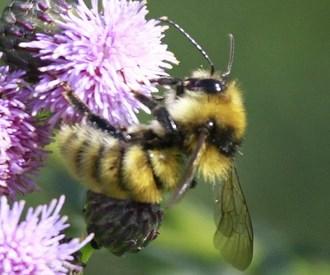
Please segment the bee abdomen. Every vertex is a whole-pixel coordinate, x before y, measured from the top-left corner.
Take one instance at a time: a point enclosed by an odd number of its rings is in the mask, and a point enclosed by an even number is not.
[[[134,144],[127,144],[123,145],[119,140],[111,136],[106,133],[87,125],[76,125],[74,126],[64,126],[61,130],[58,136],[59,145],[64,159],[66,160],[72,173],[90,189],[94,192],[101,193],[110,197],[120,199],[130,198],[136,202],[151,203],[159,203],[162,199],[164,192],[171,190],[175,187],[179,179],[182,168],[182,159],[177,149],[168,149],[146,150],[142,145]]]
[[[95,129],[87,125],[77,125],[73,126],[63,126],[59,134],[58,139],[61,152],[64,158],[68,164],[72,173],[90,189],[95,192],[102,193],[117,198],[126,198],[127,196],[124,189],[119,186],[119,173],[120,165],[118,162],[121,152],[118,140],[97,129]]]

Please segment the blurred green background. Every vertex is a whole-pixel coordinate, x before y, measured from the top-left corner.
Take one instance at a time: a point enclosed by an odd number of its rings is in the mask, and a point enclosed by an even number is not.
[[[330,0],[311,1],[303,0],[254,1],[234,0],[230,1],[212,0],[203,1],[195,0],[168,1],[164,0],[149,0],[150,17],[167,16],[181,25],[204,47],[219,69],[225,69],[228,57],[228,33],[234,33],[236,41],[235,59],[232,76],[238,79],[243,89],[248,112],[249,128],[242,150],[244,155],[238,157],[238,165],[242,187],[245,193],[253,220],[255,235],[255,252],[252,264],[243,274],[330,274],[330,183],[329,179],[330,141],[330,92],[326,81],[330,81]],[[84,274],[159,275],[242,274],[223,262],[212,244],[212,237],[215,230],[213,222],[213,197],[209,185],[199,184],[180,204],[167,212],[158,238],[142,252],[118,258],[102,250],[94,254]],[[79,234],[84,228],[81,212],[84,194],[81,186],[73,182],[58,157],[53,153],[40,178],[41,192],[27,196],[31,204],[44,203],[63,193],[68,197],[64,213],[70,216],[72,233]],[[197,51],[176,31],[168,30],[166,41],[182,63],[170,73],[182,78],[202,64],[207,65]],[[3,6],[8,1],[0,1]]]

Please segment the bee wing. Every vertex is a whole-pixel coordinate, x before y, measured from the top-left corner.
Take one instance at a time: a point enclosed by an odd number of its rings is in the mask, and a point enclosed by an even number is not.
[[[220,190],[217,190],[215,204],[216,202],[216,217],[217,229],[214,238],[214,245],[220,252],[224,259],[240,270],[243,270],[247,268],[251,262],[253,254],[253,230],[250,215],[247,206],[239,181],[238,175],[236,169],[233,167],[224,183],[220,187],[220,183],[216,187]]]
[[[166,203],[165,206],[168,207],[179,201],[190,187],[196,173],[197,167],[200,160],[200,158],[205,147],[205,142],[208,135],[207,132],[202,131],[199,135],[197,140],[196,145],[193,151],[189,157],[187,161],[185,169],[176,189],[172,195]]]

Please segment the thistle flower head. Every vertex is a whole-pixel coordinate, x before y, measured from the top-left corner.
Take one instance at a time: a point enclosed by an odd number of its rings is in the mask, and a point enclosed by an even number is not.
[[[48,134],[47,127],[36,125],[37,120],[29,114],[27,105],[23,102],[23,98],[27,99],[32,89],[20,78],[25,74],[22,72],[10,72],[8,67],[0,67],[0,195],[4,194],[14,198],[17,193],[26,193],[34,190],[35,185],[30,176],[36,172],[41,165],[45,157],[45,153],[42,148],[48,141]]]
[[[34,95],[40,99],[35,107],[35,111],[46,108],[55,113],[52,122],[56,123],[60,118],[70,122],[80,120],[76,113],[63,97],[61,88],[58,84],[64,81],[68,83],[80,99],[87,104],[92,111],[100,115],[114,124],[123,126],[137,122],[135,113],[144,106],[135,99],[131,89],[148,96],[156,89],[151,85],[150,80],[167,75],[165,69],[171,68],[177,61],[174,56],[161,41],[165,27],[160,25],[157,20],[145,20],[148,12],[144,1],[110,0],[102,0],[102,7],[98,6],[99,0],[92,0],[91,9],[86,6],[82,0],[78,0],[78,3],[73,10],[56,21],[59,31],[53,35],[42,33],[36,34],[36,40],[28,43],[21,43],[19,46],[38,51],[37,56],[43,60],[47,60],[50,64],[39,69],[44,73]]]
[[[96,248],[100,247],[104,247],[108,249],[114,254],[119,256],[125,253],[130,252],[136,253],[144,248],[159,235],[158,231],[163,218],[163,212],[159,204],[140,203],[129,200],[122,200],[116,199],[90,191],[88,191],[84,212],[88,232],[93,232],[95,236],[93,243]]]
[[[12,68],[28,71],[27,77],[31,80],[36,80],[39,74],[38,69],[39,66],[47,64],[46,62],[34,57],[30,52],[23,48],[18,47],[19,43],[34,40],[36,32],[44,32],[49,34],[56,31],[56,24],[54,23],[54,19],[59,17],[59,15],[67,12],[71,7],[67,0],[29,0],[12,0],[3,10],[0,20],[0,50],[3,54],[3,60]]]
[[[78,239],[71,239],[71,241],[65,242],[65,236],[63,232],[69,225],[65,216],[60,216],[60,211],[64,202],[64,195],[57,200],[53,200],[49,205],[42,205],[35,208],[29,208],[25,218],[21,218],[25,203],[24,201],[16,202],[11,206],[9,205],[6,197],[0,197],[0,274],[12,275],[29,274],[46,274],[50,275],[67,274],[72,270],[80,270],[81,268],[73,264],[74,260],[74,254],[94,237],[90,234],[85,240],[81,241]]]

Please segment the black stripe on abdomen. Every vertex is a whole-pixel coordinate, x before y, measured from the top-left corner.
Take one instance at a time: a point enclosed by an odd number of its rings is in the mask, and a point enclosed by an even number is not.
[[[121,147],[120,150],[120,154],[118,160],[118,185],[122,190],[123,191],[129,191],[129,189],[125,181],[124,180],[124,173],[123,169],[124,169],[123,163],[126,152],[126,149],[123,147]]]
[[[75,156],[74,159],[75,171],[78,176],[84,176],[84,174],[86,171],[86,167],[84,167],[85,156],[86,150],[87,152],[89,145],[90,147],[90,142],[89,140],[85,140],[81,145],[77,151]]]
[[[101,180],[102,170],[102,161],[104,160],[106,148],[104,145],[105,144],[101,144],[99,149],[98,150],[97,155],[92,167],[91,174],[92,178],[94,178],[96,182],[101,183],[102,179]]]
[[[155,171],[152,161],[150,157],[150,152],[148,151],[146,151],[146,155],[148,164],[152,172],[155,184],[158,190],[162,190],[164,189],[164,185],[162,181],[159,176],[155,173]]]

